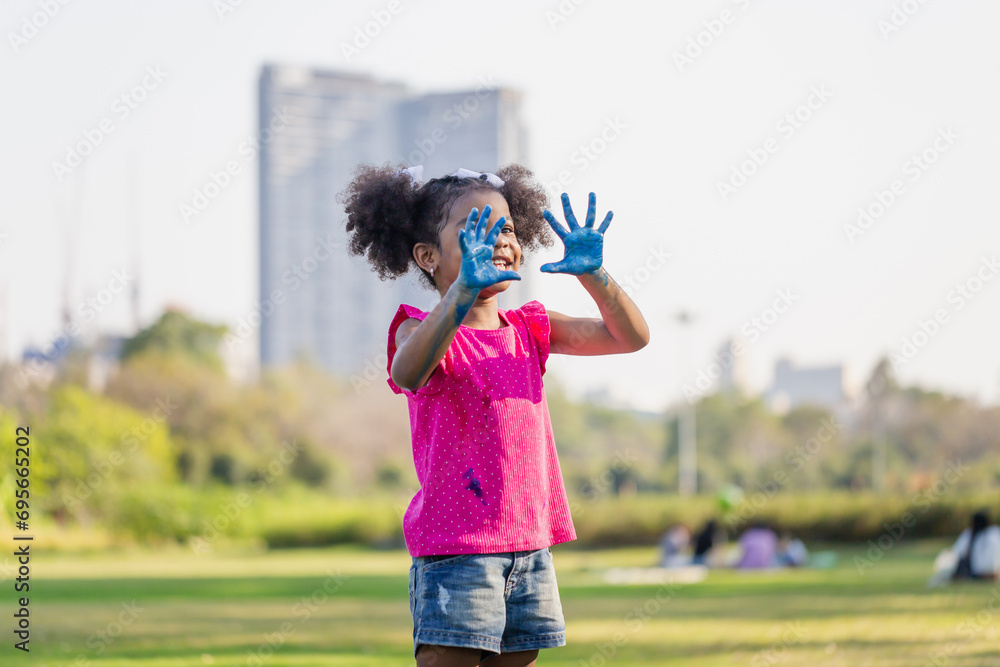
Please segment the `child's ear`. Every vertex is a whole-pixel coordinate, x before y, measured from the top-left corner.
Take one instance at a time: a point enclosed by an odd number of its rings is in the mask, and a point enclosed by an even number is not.
[[[424,243],[419,243],[414,245],[413,250],[413,256],[418,265],[425,270],[429,272],[431,268],[437,266],[437,255],[439,251],[437,247],[432,244]]]

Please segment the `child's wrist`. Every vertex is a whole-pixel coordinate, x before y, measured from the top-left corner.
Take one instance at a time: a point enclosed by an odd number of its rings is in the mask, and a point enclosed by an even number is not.
[[[455,290],[459,302],[466,302],[471,303],[475,301],[481,291],[481,288],[474,288],[469,286],[462,281],[461,276],[452,284],[451,289]]]

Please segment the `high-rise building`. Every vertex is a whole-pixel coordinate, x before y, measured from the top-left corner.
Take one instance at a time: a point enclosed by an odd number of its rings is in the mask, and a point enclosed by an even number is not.
[[[424,165],[424,179],[449,174],[460,167],[487,172],[509,162],[526,163],[526,138],[520,118],[520,94],[482,78],[470,91],[416,95],[399,83],[377,81],[367,76],[304,68],[267,65],[261,71],[259,92],[260,166],[260,301],[275,303],[260,325],[260,365],[284,364],[300,357],[311,359],[333,374],[353,375],[371,364],[384,368],[385,338],[389,321],[401,301],[429,311],[440,300],[437,293],[421,286],[415,271],[395,281],[381,281],[364,258],[348,254],[344,207],[336,201],[359,163]],[[526,300],[525,276],[499,297],[502,308],[516,308]]]
[[[719,392],[729,392],[746,393],[748,387],[746,366],[744,356],[745,344],[738,343],[737,339],[730,337],[724,341],[717,351],[715,359],[719,360],[720,374],[717,384]]]
[[[781,358],[776,362],[774,383],[765,397],[774,410],[782,413],[790,409],[806,403],[823,406],[831,410],[842,410],[849,399],[845,387],[844,370],[841,365],[821,367],[797,367],[788,358]]]

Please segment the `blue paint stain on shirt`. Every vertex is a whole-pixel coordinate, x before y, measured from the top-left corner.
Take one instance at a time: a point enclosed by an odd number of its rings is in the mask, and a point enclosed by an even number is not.
[[[475,477],[473,468],[469,468],[463,475],[463,479],[470,479],[469,483],[465,488],[472,491],[479,498],[484,505],[488,503],[482,498],[483,494],[483,491],[479,480]]]

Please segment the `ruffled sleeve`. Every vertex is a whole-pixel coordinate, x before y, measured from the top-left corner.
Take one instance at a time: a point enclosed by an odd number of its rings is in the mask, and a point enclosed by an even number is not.
[[[387,383],[395,394],[405,393],[410,396],[415,395],[435,393],[440,389],[440,384],[448,373],[447,368],[451,352],[448,350],[424,386],[418,388],[416,392],[401,388],[391,379],[391,368],[394,356],[397,350],[395,339],[398,328],[406,319],[415,318],[422,321],[429,314],[407,304],[401,304],[389,326],[387,345]]]
[[[518,309],[524,318],[538,353],[541,374],[544,375],[546,362],[550,348],[550,321],[545,307],[537,299],[526,303]]]

